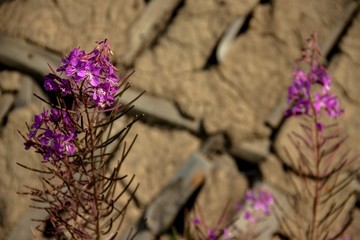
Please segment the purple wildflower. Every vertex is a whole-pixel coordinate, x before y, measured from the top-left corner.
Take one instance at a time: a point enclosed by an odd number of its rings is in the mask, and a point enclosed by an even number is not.
[[[329,93],[325,94],[316,93],[314,94],[315,100],[313,104],[315,110],[317,114],[320,114],[321,110],[324,109],[327,111],[329,117],[333,117],[334,118],[342,114],[344,110],[340,109],[340,106],[336,96],[333,94]]]
[[[258,211],[259,210],[266,214],[270,214],[270,207],[274,202],[273,196],[268,192],[264,190],[260,189],[261,190],[255,191],[248,190],[246,194],[245,199],[250,205],[252,208]]]
[[[47,91],[59,91],[62,97],[72,94],[74,98],[83,103],[90,104],[103,108],[107,106],[111,106],[115,100],[115,96],[119,89],[120,81],[118,77],[115,73],[117,70],[110,61],[109,55],[113,54],[109,43],[106,38],[105,40],[98,42],[98,46],[91,52],[87,53],[79,48],[73,49],[68,56],[62,59],[60,67],[56,71],[59,75],[52,74],[48,74],[45,78],[44,86]]]
[[[321,133],[323,131],[324,127],[324,125],[320,122],[316,122],[316,127]]]
[[[227,240],[231,240],[232,239],[232,235],[230,231],[226,228],[224,228],[223,233],[223,237]]]
[[[79,49],[81,48],[74,48],[69,54],[69,55],[61,60],[62,64],[57,70],[57,72],[65,72],[66,76],[71,77],[75,77],[81,66],[81,58],[85,55],[85,51],[81,50]],[[78,78],[75,78],[75,80],[78,80]]]
[[[210,231],[209,229],[207,233],[209,240],[214,240],[218,237],[217,236],[214,230],[210,229]]]
[[[193,224],[196,226],[201,224],[201,219],[199,218],[195,218],[193,219],[192,220]]]
[[[57,81],[55,80],[60,79],[59,77],[55,75],[50,73],[51,74],[46,75],[44,78],[45,82],[44,80],[44,87],[46,91],[54,91],[59,89],[59,85]]]
[[[331,81],[332,81],[331,77],[328,72],[326,68],[320,65],[319,65],[311,72],[313,73],[315,77],[314,82],[315,82],[319,83],[322,87],[322,90],[323,94],[327,93],[331,88]]]
[[[304,51],[302,59],[298,63],[293,74],[293,84],[288,89],[288,103],[290,104],[290,108],[285,112],[286,116],[299,115],[314,113],[318,116],[325,110],[328,116],[334,118],[340,115],[344,112],[340,107],[340,105],[335,95],[330,92],[332,79],[326,68],[320,64],[318,60],[320,54],[319,49],[317,49],[316,39],[313,37],[309,46],[309,48],[315,51]],[[310,70],[308,73],[299,69],[302,64],[310,65]],[[312,91],[315,85],[321,85],[321,92]],[[313,109],[313,111],[309,110]]]
[[[252,223],[256,222],[255,221],[255,216],[249,211],[245,211],[244,214],[244,218],[248,221]]]
[[[104,107],[105,104],[108,104],[114,101],[114,97],[108,94],[108,91],[110,91],[110,87],[108,83],[107,85],[106,83],[104,84],[99,84],[94,90],[93,95],[93,99],[95,103],[99,106]]]
[[[51,111],[47,110],[35,116],[34,122],[31,126],[30,131],[28,135],[28,139],[24,144],[26,149],[33,147],[37,149],[37,151],[43,155],[43,159],[47,161],[52,160],[57,161],[63,158],[67,155],[73,155],[76,151],[76,146],[75,142],[77,135],[76,131],[76,127],[70,118],[69,114],[65,110],[53,109]]]
[[[97,67],[93,62],[89,61],[88,61],[83,64],[82,68],[78,70],[77,77],[78,81],[83,81],[85,80],[90,83],[91,86],[95,87],[100,84],[101,80],[100,78],[101,76],[101,68]]]
[[[305,98],[310,96],[310,89],[311,85],[307,78],[307,76],[305,72],[301,70],[295,69],[293,73],[293,79],[294,83],[292,87],[291,85],[289,88],[289,93],[291,93],[292,94],[288,96],[301,96]]]
[[[244,211],[243,216],[247,221],[253,223],[257,221],[265,215],[269,215],[270,213],[270,208],[274,201],[272,194],[262,189],[260,189],[256,191],[250,190],[248,190],[245,197],[245,202],[249,205],[249,209]]]

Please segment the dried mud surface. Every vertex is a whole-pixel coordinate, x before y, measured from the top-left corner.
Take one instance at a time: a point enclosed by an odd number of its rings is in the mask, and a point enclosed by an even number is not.
[[[287,144],[286,133],[296,129],[290,122],[271,128],[265,124],[266,119],[285,98],[287,87],[290,83],[294,59],[298,56],[305,39],[313,32],[317,32],[321,44],[326,41],[349,4],[352,0],[322,0],[318,1],[276,0],[267,1],[245,0],[184,0],[174,11],[164,28],[151,43],[136,57],[132,69],[137,70],[130,80],[135,90],[146,90],[147,94],[166,100],[175,104],[184,117],[202,122],[202,133],[195,133],[185,129],[144,121],[138,122],[129,137],[139,134],[138,140],[124,167],[129,174],[135,174],[140,186],[137,197],[142,206],[132,206],[126,226],[130,226],[189,156],[200,149],[205,137],[217,134],[225,134],[229,145],[236,149],[244,143],[267,139],[273,144],[272,155],[259,167],[266,182],[286,191],[286,184],[283,180],[284,173],[279,163],[283,146]],[[95,41],[108,38],[112,46],[115,64],[124,71],[123,58],[130,44],[129,32],[134,23],[144,12],[151,1],[131,0],[72,1],[68,0],[0,0],[0,34],[29,42],[50,51],[63,55],[72,49],[79,46],[89,51],[95,46]],[[36,153],[25,152],[17,129],[25,129],[25,121],[31,122],[33,114],[41,110],[43,105],[30,96],[33,90],[45,97],[39,80],[1,64],[0,80],[9,91],[17,90],[16,101],[6,113],[6,119],[0,127],[0,239],[10,233],[26,212],[29,200],[16,194],[25,182],[36,182],[36,175],[19,169],[15,162],[38,164],[40,160]],[[349,137],[346,146],[355,154],[360,154],[358,146],[360,139],[360,81],[360,15],[357,11],[332,48],[327,60],[329,70],[333,77],[334,88],[346,112],[340,123]],[[240,160],[228,153],[220,153],[208,181],[199,197],[200,202],[205,205],[214,203],[214,207],[209,208],[212,216],[221,214],[221,205],[227,201],[236,202],[235,198],[241,199],[249,182],[249,173]],[[222,60],[215,58],[216,49],[228,28],[240,16],[247,20],[228,45],[228,51]],[[356,226],[352,230],[360,238],[359,231]],[[359,218],[357,209],[354,218]]]

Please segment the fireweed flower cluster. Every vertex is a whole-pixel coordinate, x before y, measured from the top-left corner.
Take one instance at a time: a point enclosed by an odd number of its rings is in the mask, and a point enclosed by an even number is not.
[[[68,95],[72,95],[75,99],[80,101],[84,104],[90,105],[92,104],[103,108],[106,106],[111,106],[114,102],[115,98],[114,97],[119,89],[118,83],[119,79],[116,73],[117,70],[110,61],[109,57],[112,53],[110,46],[106,38],[104,41],[99,42],[99,44],[92,52],[87,53],[79,48],[72,50],[68,56],[62,59],[62,65],[55,71],[58,73],[51,73],[45,76],[45,81],[44,86],[47,91],[60,91],[63,98]]]
[[[334,118],[341,115],[343,112],[338,101],[336,96],[330,91],[332,79],[325,67],[321,65],[319,61],[321,54],[320,49],[316,41],[316,37],[314,37],[309,40],[309,48],[303,51],[303,57],[298,61],[293,73],[293,84],[288,89],[288,103],[290,104],[290,108],[286,112],[286,116],[299,115],[309,115],[314,113],[315,116],[319,116],[324,110],[328,116]],[[309,68],[308,72],[300,68],[306,64]],[[318,126],[321,130],[322,125],[318,122]],[[318,85],[321,89],[318,91],[317,87]]]
[[[42,113],[35,116],[34,122],[31,127],[28,137],[29,139],[25,141],[24,145],[27,151],[30,147],[33,147],[42,155],[44,160],[47,161],[51,160],[54,161],[58,161],[63,158],[67,155],[73,155],[76,150],[76,146],[75,142],[77,137],[77,130],[72,118],[70,118],[69,113],[64,110],[54,108],[50,110],[46,110]]]
[[[123,116],[132,106],[128,104],[119,104],[119,98],[129,87],[126,74],[119,78],[116,73],[117,69],[110,61],[111,49],[107,39],[99,42],[93,51],[87,53],[79,48],[72,50],[68,56],[62,59],[61,66],[51,73],[45,76],[44,87],[47,91],[54,93],[57,98],[57,104],[47,103],[52,107],[35,116],[34,121],[28,128],[28,134],[21,134],[25,140],[25,149],[33,148],[42,155],[44,162],[44,170],[35,169],[20,165],[44,175],[40,179],[42,188],[25,186],[30,191],[24,193],[32,195],[32,199],[37,203],[36,208],[45,210],[50,215],[46,224],[50,229],[41,230],[59,239],[114,239],[124,217],[126,209],[132,197],[130,196],[127,204],[119,208],[115,203],[129,187],[132,182],[133,178],[124,185],[124,189],[119,193],[116,186],[124,177],[120,177],[120,167],[133,144],[128,145],[120,145],[129,131],[136,118],[125,127],[117,131],[112,128],[113,122]],[[123,146],[123,153],[117,163],[111,163],[111,158],[120,147]],[[111,231],[116,227],[115,233]]]
[[[244,218],[248,220],[249,222],[254,223],[260,220],[265,216],[271,214],[270,207],[273,205],[274,201],[272,194],[262,189],[260,189],[257,191],[248,190],[245,197],[245,202],[250,205],[250,210],[245,210],[243,214]]]
[[[240,215],[240,222],[243,218],[249,227],[248,232],[244,231],[245,232],[240,231],[236,226],[236,221],[234,226],[230,226],[225,223],[225,227],[219,225],[212,228],[210,227],[198,217],[192,219],[192,222],[198,231],[201,231],[202,237],[199,239],[207,239],[212,240],[221,239],[225,240],[236,239],[242,239],[243,236],[246,239],[250,239],[254,234],[259,234],[251,231],[255,230],[252,228],[267,216],[271,214],[271,207],[274,203],[274,199],[271,193],[263,189],[258,189],[254,190],[248,190],[246,193],[243,204],[238,204],[236,207],[236,212]],[[220,224],[223,221],[219,221]]]
[[[101,109],[112,106],[121,83],[116,73],[116,68],[110,61],[109,57],[112,53],[109,42],[106,38],[105,40],[98,42],[98,46],[91,52],[87,53],[79,48],[73,49],[68,56],[62,59],[62,65],[55,71],[59,74],[51,73],[45,76],[44,86],[45,90],[58,92],[61,97],[71,96],[76,103],[76,107],[80,109],[82,105],[86,105],[87,108],[96,107]],[[31,126],[25,145],[26,149],[33,147],[43,155],[43,159],[57,161],[63,158],[67,155],[73,155],[76,151],[77,130],[78,131],[76,124],[80,116],[79,111],[70,111],[60,107],[46,110],[42,113],[35,116],[34,122]]]
[[[289,108],[285,113],[286,117],[302,116],[300,123],[301,131],[293,131],[288,134],[292,151],[285,147],[284,164],[290,167],[288,178],[296,194],[290,197],[288,202],[290,206],[284,211],[283,225],[289,238],[294,239],[324,240],[333,239],[351,239],[343,236],[351,221],[351,211],[349,207],[352,203],[351,196],[353,191],[351,184],[354,178],[348,171],[357,172],[352,165],[358,159],[350,156],[341,149],[346,138],[342,134],[335,119],[344,113],[337,98],[331,91],[332,80],[326,68],[319,63],[321,54],[315,33],[307,41],[307,46],[302,52],[302,56],[297,62],[293,75],[293,83],[288,89],[288,96]],[[291,227],[288,223],[295,225]],[[301,181],[297,181],[300,177]]]

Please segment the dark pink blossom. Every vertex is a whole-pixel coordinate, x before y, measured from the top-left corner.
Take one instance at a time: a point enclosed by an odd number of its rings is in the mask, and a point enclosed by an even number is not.
[[[301,115],[309,115],[314,114],[318,116],[324,112],[330,117],[334,118],[341,115],[344,111],[341,108],[336,96],[331,93],[331,83],[332,79],[326,68],[319,63],[319,51],[314,43],[315,39],[312,39],[312,42],[309,46],[309,48],[316,48],[311,51],[303,51],[303,58],[298,62],[293,74],[293,83],[288,89],[288,102],[290,106],[285,113],[286,116]],[[300,69],[302,65],[306,65],[310,70],[306,72]],[[317,123],[318,129],[322,129],[322,125],[320,122]],[[321,92],[317,92],[317,86],[321,86]]]
[[[68,56],[62,59],[60,67],[55,71],[59,74],[57,75],[52,73],[45,76],[45,81],[44,86],[47,91],[59,91],[62,97],[69,95],[71,95],[79,101],[88,104],[92,104],[99,107],[104,108],[113,104],[116,95],[119,89],[120,81],[115,72],[117,71],[116,67],[110,62],[111,48],[109,43],[106,39],[99,42],[95,49],[89,53],[85,53],[85,51],[78,48],[73,49]]]
[[[270,207],[274,202],[274,200],[272,194],[264,190],[261,189],[256,191],[248,190],[245,197],[246,202],[248,202],[253,209],[261,211],[266,214],[270,214]]]
[[[40,114],[36,115],[34,119],[34,122],[31,126],[30,131],[28,135],[28,140],[24,143],[25,149],[29,149],[30,147],[34,147],[38,152],[42,154],[44,160],[49,161],[57,161],[63,158],[68,155],[73,155],[76,151],[76,146],[75,142],[77,137],[76,128],[70,115],[65,110],[55,109],[46,110]]]
[[[210,229],[209,231],[208,229],[207,236],[208,234],[208,238],[209,240],[213,240],[217,239],[217,235],[216,234],[214,231],[215,230]]]
[[[192,220],[193,224],[196,226],[201,224],[201,222],[200,218],[195,218],[193,219]]]
[[[313,105],[316,112],[318,115],[323,109],[329,114],[327,115],[334,118],[342,114],[345,111],[342,109],[340,109],[340,105],[335,95],[331,93],[322,94],[318,93],[314,93],[314,101]]]
[[[249,211],[244,211],[244,218],[249,222],[254,223],[255,221],[255,216]]]

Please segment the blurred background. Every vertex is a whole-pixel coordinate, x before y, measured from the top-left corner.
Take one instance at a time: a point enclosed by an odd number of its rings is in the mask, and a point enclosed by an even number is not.
[[[29,213],[29,199],[16,193],[22,190],[22,184],[36,181],[36,175],[17,166],[16,162],[28,163],[34,167],[40,164],[39,156],[23,150],[22,140],[16,130],[26,130],[25,122],[31,123],[34,114],[38,113],[44,106],[32,93],[48,98],[42,89],[41,78],[48,70],[48,63],[56,68],[60,58],[77,46],[89,52],[96,46],[95,42],[108,37],[114,54],[113,61],[122,73],[128,70],[136,70],[130,79],[132,86],[129,98],[145,90],[145,94],[135,108],[137,113],[145,113],[145,117],[134,126],[129,137],[139,134],[137,141],[127,160],[124,171],[130,175],[135,174],[140,186],[136,194],[137,203],[132,205],[128,212],[129,217],[124,224],[128,228],[138,219],[143,211],[159,194],[168,181],[193,153],[200,151],[211,136],[220,135],[223,139],[220,150],[210,156],[212,166],[205,183],[198,197],[200,204],[206,205],[210,223],[216,221],[226,203],[234,204],[242,198],[246,189],[259,181],[286,191],[281,149],[287,142],[285,135],[294,128],[283,119],[283,112],[286,107],[287,88],[290,83],[295,59],[300,56],[300,51],[309,35],[317,32],[319,44],[323,51],[323,62],[328,68],[333,78],[333,90],[339,97],[345,112],[341,122],[350,139],[346,144],[355,153],[359,153],[360,127],[360,80],[360,28],[359,1],[349,0],[125,0],[77,1],[63,0],[1,0],[0,5],[0,175],[0,238],[10,239],[11,234],[25,228],[19,226]]]

